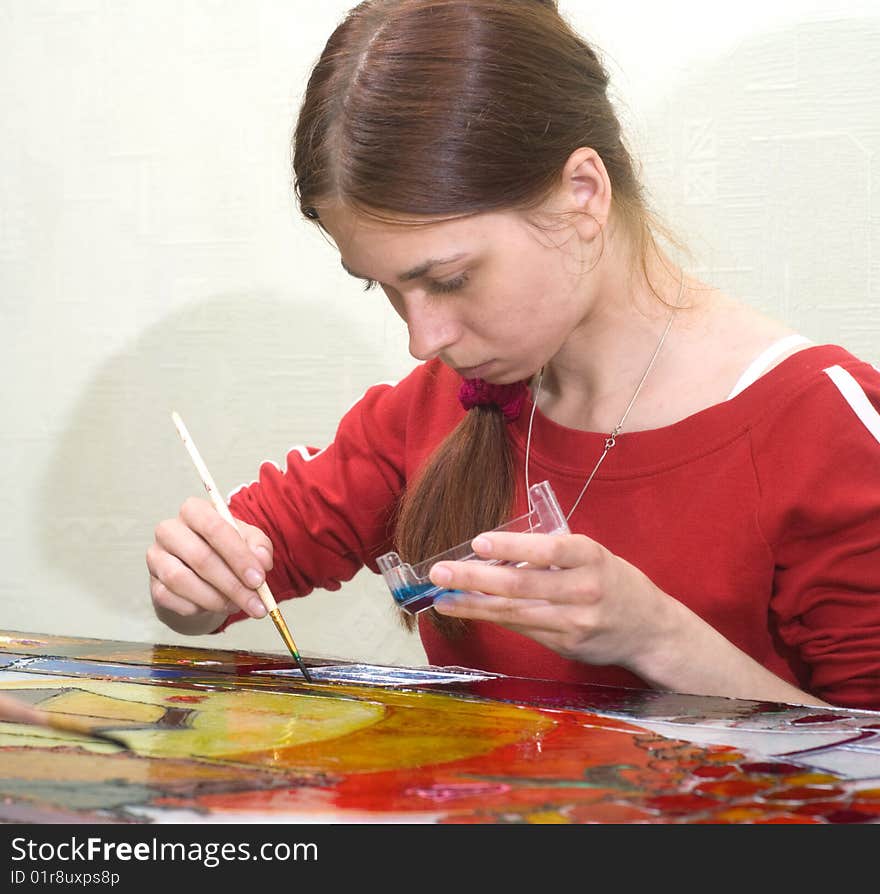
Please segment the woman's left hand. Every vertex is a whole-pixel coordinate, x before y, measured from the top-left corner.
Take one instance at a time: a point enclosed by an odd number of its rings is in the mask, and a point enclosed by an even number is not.
[[[486,564],[474,561],[444,562],[434,565],[429,576],[435,584],[464,592],[444,595],[433,604],[438,613],[454,617],[493,622],[531,638],[563,656],[591,664],[624,666],[637,673],[651,662],[651,655],[666,650],[675,631],[677,601],[662,591],[640,570],[584,535],[554,535],[527,533],[494,532],[476,537],[471,546],[480,558],[519,564],[528,562],[528,567]]]

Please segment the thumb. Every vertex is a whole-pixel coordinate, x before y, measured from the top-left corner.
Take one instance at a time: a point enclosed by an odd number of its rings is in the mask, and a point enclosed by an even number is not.
[[[268,571],[272,569],[274,562],[273,558],[274,554],[273,544],[267,535],[257,527],[248,524],[237,520],[237,524],[245,541],[256,556],[264,570]]]

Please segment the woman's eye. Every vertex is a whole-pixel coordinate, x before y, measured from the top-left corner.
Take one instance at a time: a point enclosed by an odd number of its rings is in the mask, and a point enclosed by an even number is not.
[[[458,290],[464,287],[467,283],[469,278],[467,274],[463,274],[451,280],[440,282],[433,282],[429,283],[429,290],[436,293],[450,293]],[[369,291],[375,289],[379,283],[373,280],[366,280],[364,284],[364,291]]]
[[[443,282],[432,282],[429,286],[430,290],[439,293],[448,293],[456,291],[464,287],[468,280],[468,274],[463,274],[451,280]]]

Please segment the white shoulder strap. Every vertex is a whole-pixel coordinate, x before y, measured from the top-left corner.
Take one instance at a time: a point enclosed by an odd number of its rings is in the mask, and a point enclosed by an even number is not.
[[[802,344],[810,344],[810,339],[798,334],[793,334],[779,339],[762,352],[747,368],[740,377],[727,399],[730,400],[752,384],[779,358],[792,349]]]

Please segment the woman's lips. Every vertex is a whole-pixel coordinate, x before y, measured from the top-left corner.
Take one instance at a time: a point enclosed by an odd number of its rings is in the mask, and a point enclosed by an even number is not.
[[[474,367],[456,368],[456,372],[463,378],[468,379],[483,378],[491,366],[494,361],[488,361],[486,362]]]

